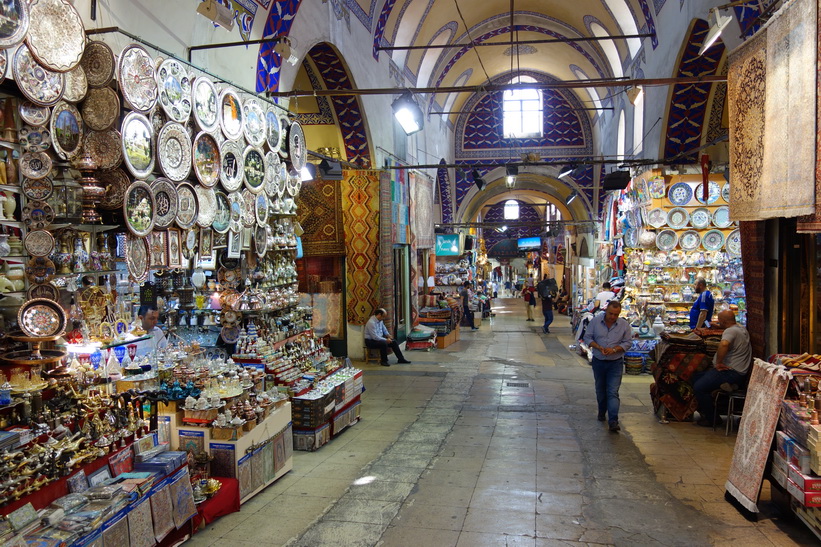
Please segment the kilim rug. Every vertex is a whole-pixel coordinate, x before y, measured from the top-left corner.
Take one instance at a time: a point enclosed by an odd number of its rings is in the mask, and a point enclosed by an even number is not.
[[[433,210],[433,181],[420,174],[410,173],[410,216],[411,232],[416,235],[416,245],[418,249],[426,249],[433,248],[435,244]]]
[[[733,454],[733,458],[725,487],[727,492],[749,511],[758,513],[757,502],[768,456],[780,413],[782,400],[786,392],[791,375],[785,367],[773,365],[759,359],[755,359],[744,405],[744,413],[741,420]]]
[[[395,291],[394,282],[393,237],[392,214],[392,172],[382,170],[379,174],[379,183],[378,187],[381,211],[379,229],[380,260],[379,269],[381,283],[379,287],[380,304],[387,312],[384,322],[388,331],[393,332],[394,322],[394,299]]]
[[[297,218],[304,230],[302,238],[304,256],[345,256],[345,242],[343,222],[342,195],[342,185],[337,181],[315,180],[304,183],[297,197],[298,211]]]
[[[345,171],[343,172],[342,191],[343,221],[345,229],[347,300],[346,318],[349,323],[357,325],[364,325],[377,307],[380,287],[379,258],[380,215],[379,208],[379,172],[368,170]]]
[[[813,214],[798,219],[796,231],[799,233],[804,233],[821,232],[821,130],[816,135],[815,141],[816,151],[815,178],[815,206]],[[817,39],[816,59],[817,67],[816,74],[821,74],[821,23],[817,28],[816,41]],[[821,77],[816,77],[816,120],[821,120]]]
[[[807,67],[816,67],[817,41],[817,0],[794,0],[785,4],[773,17],[766,28],[767,48],[764,154],[761,177],[761,214],[763,218],[788,217],[811,214],[815,208],[815,181],[813,175],[816,162],[816,71]]]

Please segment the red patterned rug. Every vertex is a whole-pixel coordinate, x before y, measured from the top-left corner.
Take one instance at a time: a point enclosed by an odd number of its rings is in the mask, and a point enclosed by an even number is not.
[[[298,211],[297,218],[304,231],[302,238],[304,256],[345,256],[345,250],[341,185],[336,181],[315,180],[304,183],[297,197]]]
[[[380,171],[359,170],[357,171],[344,171],[345,178],[342,182],[342,192],[343,220],[345,228],[345,237],[347,280],[347,322],[357,325],[364,325],[379,305],[378,299],[380,288],[379,259],[379,248],[380,206],[379,201]]]

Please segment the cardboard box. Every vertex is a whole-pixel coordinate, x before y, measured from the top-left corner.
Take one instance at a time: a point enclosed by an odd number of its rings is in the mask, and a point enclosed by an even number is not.
[[[449,334],[445,336],[441,336],[437,337],[436,343],[437,349],[443,349],[458,341],[459,337],[458,329],[453,329]]]
[[[774,480],[781,486],[786,489],[788,484],[788,479],[787,475],[780,470],[774,466],[771,470],[771,475]]]
[[[805,492],[794,482],[788,478],[787,483],[787,489],[789,493],[805,507],[821,507],[821,492]]]
[[[788,473],[789,479],[793,481],[803,492],[821,492],[821,477],[816,477],[805,474],[798,469],[791,465],[790,464]]]
[[[781,456],[777,450],[773,452],[773,459],[772,468],[777,470],[784,474],[785,476],[789,474],[789,465],[786,460]]]

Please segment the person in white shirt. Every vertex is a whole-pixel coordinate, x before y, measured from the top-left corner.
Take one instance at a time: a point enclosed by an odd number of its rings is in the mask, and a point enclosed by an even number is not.
[[[147,355],[159,348],[166,348],[168,341],[161,328],[157,326],[159,315],[157,308],[153,305],[142,305],[138,312],[138,319],[142,328],[152,338],[138,342],[137,356]]]
[[[611,289],[611,285],[608,281],[602,284],[602,291],[596,295],[594,301],[597,309],[605,309],[607,305],[611,300],[615,299],[615,293]]]
[[[398,342],[391,337],[383,321],[387,313],[384,308],[378,308],[366,323],[364,331],[364,339],[366,347],[380,350],[380,364],[383,366],[390,366],[387,359],[387,348],[390,347],[396,356],[399,364],[410,364],[411,362],[404,357],[399,346]]]

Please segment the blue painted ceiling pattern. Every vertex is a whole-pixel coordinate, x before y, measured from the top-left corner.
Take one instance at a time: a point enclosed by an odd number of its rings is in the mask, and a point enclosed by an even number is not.
[[[437,182],[441,203],[442,219],[443,223],[449,223],[453,222],[453,205],[451,197],[449,176],[447,168],[437,168]],[[442,165],[446,165],[447,163],[445,159],[441,159],[439,163]]]
[[[327,97],[321,96],[316,96],[315,99],[320,113],[301,113],[297,114],[297,120],[303,125],[334,125],[335,123]],[[311,83],[313,89],[322,89],[323,87],[312,66],[307,57],[303,61],[302,65]]]
[[[279,71],[282,61],[280,55],[274,52],[274,42],[261,44],[258,57],[256,80],[256,91],[260,93],[267,91],[278,91],[280,76]],[[302,0],[277,0],[270,11],[263,31],[262,38],[271,38],[277,36],[287,36],[289,32],[298,9]]]
[[[656,34],[656,30],[655,26],[649,6],[646,0],[639,0],[642,12],[645,19],[646,27],[646,32],[653,34],[651,38],[651,43],[654,49],[656,49],[658,45],[658,38]]]
[[[345,0],[345,5],[357,18],[365,27],[366,29],[370,30],[373,22],[373,17],[377,1],[375,0],[371,0],[368,14],[365,12],[356,0]]]
[[[378,59],[379,50],[387,23],[396,0],[387,0],[383,6],[374,31],[373,52],[374,59]]]
[[[485,229],[483,232],[486,248],[489,249],[498,242],[504,239],[526,237],[534,237],[539,235],[543,231],[541,226],[509,228],[504,232],[499,232],[494,229]],[[537,208],[520,200],[516,200],[519,204],[519,222],[539,222],[545,220]],[[486,222],[505,222],[504,213],[504,205],[507,199],[495,204],[489,208],[483,220]]]

